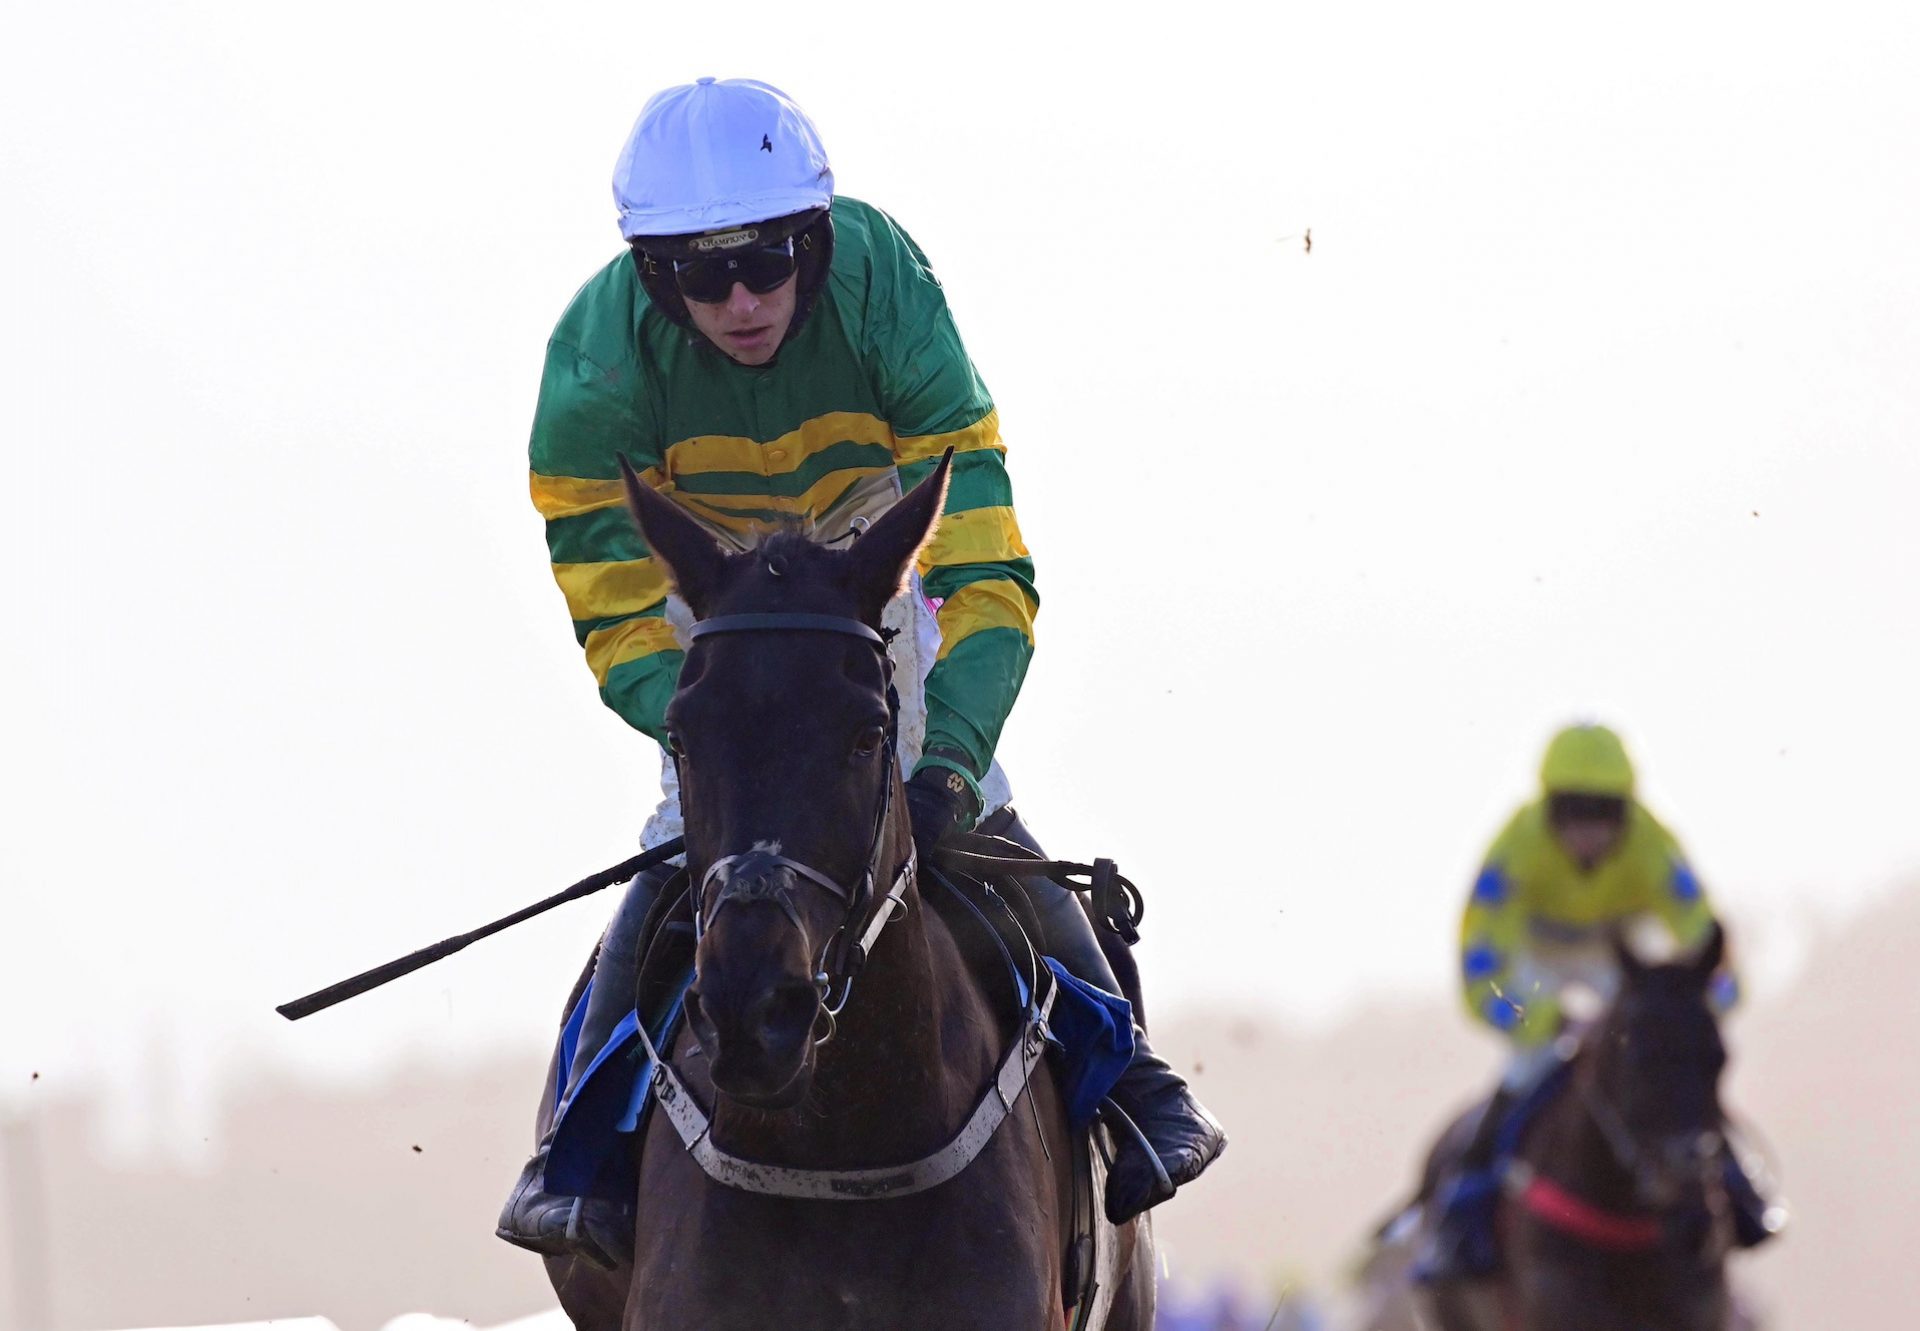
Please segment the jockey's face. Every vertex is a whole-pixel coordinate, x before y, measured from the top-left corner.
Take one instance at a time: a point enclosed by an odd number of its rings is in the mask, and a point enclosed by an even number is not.
[[[1552,826],[1555,837],[1571,859],[1584,871],[1590,871],[1610,855],[1617,845],[1624,831],[1621,821],[1611,818],[1573,817],[1554,820]]]
[[[1614,851],[1625,832],[1629,802],[1624,796],[1549,791],[1547,806],[1548,824],[1560,846],[1583,872],[1590,872]]]
[[[727,299],[719,302],[686,301],[686,307],[697,330],[729,357],[743,365],[755,366],[767,364],[775,355],[790,326],[796,306],[797,275],[769,292],[754,295],[743,283],[735,283]]]

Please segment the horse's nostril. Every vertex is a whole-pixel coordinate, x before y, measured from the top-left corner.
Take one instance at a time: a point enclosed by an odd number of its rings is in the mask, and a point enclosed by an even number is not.
[[[819,1008],[819,993],[811,984],[801,981],[786,981],[776,985],[761,1003],[760,1023],[763,1042],[770,1047],[780,1047],[803,1039],[812,1028]]]
[[[684,994],[684,1012],[694,1036],[703,1047],[710,1047],[713,1042],[714,1028],[703,1011],[697,990],[690,988]]]

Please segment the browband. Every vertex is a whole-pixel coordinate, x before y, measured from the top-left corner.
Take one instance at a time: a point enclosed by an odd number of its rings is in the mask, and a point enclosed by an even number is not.
[[[863,622],[849,617],[794,612],[790,613],[740,613],[703,620],[693,625],[687,634],[691,642],[710,634],[736,632],[792,630],[830,632],[860,638],[884,649],[887,641],[879,632]]]

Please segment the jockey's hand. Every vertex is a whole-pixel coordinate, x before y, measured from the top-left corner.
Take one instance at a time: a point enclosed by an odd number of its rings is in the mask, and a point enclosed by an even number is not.
[[[930,853],[936,844],[952,833],[972,829],[980,814],[979,801],[966,781],[956,773],[941,767],[925,767],[916,772],[906,784],[905,789],[916,855],[923,864],[929,862]]]

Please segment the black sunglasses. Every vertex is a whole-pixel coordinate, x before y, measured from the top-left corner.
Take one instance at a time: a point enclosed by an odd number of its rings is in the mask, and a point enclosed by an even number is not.
[[[709,304],[726,302],[735,283],[744,285],[752,294],[764,295],[779,287],[795,274],[797,264],[793,240],[789,238],[778,243],[688,259],[674,259],[672,266],[677,288],[687,300]]]
[[[1600,821],[1623,824],[1626,816],[1626,799],[1618,797],[1576,793],[1557,792],[1550,794],[1548,804],[1549,821],[1555,825],[1578,821]]]

